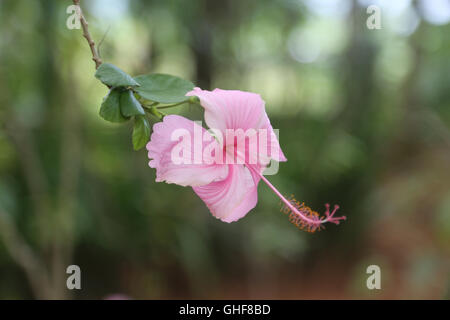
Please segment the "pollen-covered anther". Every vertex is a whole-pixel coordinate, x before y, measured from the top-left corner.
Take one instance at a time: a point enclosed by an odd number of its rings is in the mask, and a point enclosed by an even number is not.
[[[310,232],[320,231],[325,228],[323,224],[327,222],[330,222],[335,224],[339,224],[340,220],[344,220],[347,218],[345,216],[341,217],[334,217],[334,215],[339,208],[336,204],[333,210],[330,214],[330,208],[329,204],[324,205],[326,206],[325,216],[321,217],[318,213],[307,206],[302,202],[297,201],[292,194],[288,199],[287,197],[288,204],[283,204],[281,211],[284,213],[289,215],[289,221],[293,224],[300,229]]]
[[[329,205],[327,205],[327,209],[324,216],[322,217],[316,212],[303,203],[301,203],[295,199],[294,195],[287,197],[283,196],[267,179],[257,168],[247,165],[247,168],[252,171],[255,175],[259,176],[280,199],[282,203],[281,212],[289,215],[289,221],[299,228],[311,232],[319,231],[324,228],[323,224],[327,222],[331,222],[338,225],[340,220],[345,220],[347,217],[333,217],[339,207],[335,206],[334,210],[330,213],[329,209]]]

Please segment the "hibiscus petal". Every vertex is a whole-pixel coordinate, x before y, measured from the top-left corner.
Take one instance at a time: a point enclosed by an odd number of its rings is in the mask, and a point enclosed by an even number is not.
[[[284,154],[279,143],[278,138],[276,135],[268,117],[266,113],[264,111],[261,128],[266,129],[267,131],[267,156],[269,156],[273,159],[280,162],[284,162],[288,160],[287,159]]]
[[[197,96],[200,100],[200,104],[205,108],[205,121],[209,128],[220,130],[225,138],[227,129],[239,129],[246,130],[253,129],[258,131],[258,153],[278,161],[288,161],[283,153],[265,110],[265,103],[259,94],[234,90],[226,90],[216,89],[212,91],[202,90],[199,88],[196,88],[185,95],[189,96]],[[264,150],[259,148],[259,138],[261,133],[266,135],[267,146]],[[260,129],[266,129],[264,133]]]
[[[244,165],[228,165],[228,175],[224,180],[211,183],[203,186],[193,187],[193,189],[196,193],[205,203],[215,217],[225,222],[231,222],[236,221],[243,217],[252,209],[257,205],[257,186],[260,178],[252,174]]]
[[[200,156],[201,163],[195,163],[194,151],[199,149],[195,149],[194,143],[201,143],[201,150],[211,144],[218,144],[215,140],[204,128],[192,121],[183,117],[175,115],[168,115],[160,122],[153,126],[153,132],[147,146],[149,161],[149,166],[156,169],[156,182],[164,181],[184,186],[199,186],[208,184],[214,181],[221,180],[227,176],[228,170],[227,166],[214,163],[214,159],[207,154],[202,155],[202,150]],[[178,161],[174,161],[174,156],[173,151],[183,149],[179,153],[175,153]]]

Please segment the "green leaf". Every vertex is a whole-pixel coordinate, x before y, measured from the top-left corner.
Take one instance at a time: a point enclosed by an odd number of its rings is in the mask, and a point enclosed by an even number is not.
[[[109,86],[115,87],[126,86],[139,86],[139,83],[135,81],[132,77],[114,65],[109,63],[104,63],[100,65],[95,74],[95,77],[99,79],[103,83]]]
[[[158,74],[154,74],[142,75],[134,78],[136,81],[140,83],[141,87],[135,88],[139,95],[146,99],[161,103],[177,103],[186,101],[190,98],[185,96],[185,94],[193,89],[194,85],[189,81],[182,79],[178,77],[165,74]]]
[[[112,89],[109,93],[105,98],[101,106],[99,114],[104,119],[108,121],[118,123],[123,122],[128,120],[121,114],[120,108],[120,100],[121,92],[116,89]]]
[[[132,136],[132,139],[134,150],[138,150],[145,146],[148,141],[149,141],[150,135],[150,126],[145,116],[136,116],[135,119]]]
[[[145,115],[145,112],[141,105],[137,100],[131,90],[127,90],[123,92],[122,91],[120,98],[120,109],[122,113],[123,116],[128,117],[138,115]]]

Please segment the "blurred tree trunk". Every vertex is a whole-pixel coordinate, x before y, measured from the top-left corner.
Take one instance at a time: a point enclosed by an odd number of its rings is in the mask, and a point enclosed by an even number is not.
[[[23,207],[31,207],[32,214],[27,222],[34,229],[32,235],[23,236],[24,231],[10,212],[0,212],[0,235],[12,259],[24,270],[35,298],[42,299],[62,299],[69,298],[71,293],[66,286],[66,269],[68,265],[74,264],[72,260],[74,241],[73,229],[74,225],[74,208],[78,196],[77,189],[81,158],[80,106],[78,102],[78,95],[73,78],[63,78],[61,69],[69,68],[65,74],[72,75],[74,66],[72,55],[66,56],[64,61],[59,61],[56,55],[59,50],[58,45],[70,45],[69,43],[56,41],[56,29],[60,27],[56,18],[58,10],[65,10],[67,4],[41,0],[38,5],[41,7],[38,27],[40,31],[36,36],[41,45],[41,50],[37,52],[38,58],[24,66],[20,65],[10,66],[10,71],[27,75],[30,63],[38,70],[34,76],[34,85],[44,106],[43,119],[36,127],[31,127],[22,120],[33,115],[15,114],[16,97],[23,93],[23,87],[11,85],[10,90],[6,90],[2,100],[10,111],[11,116],[5,124],[5,130],[16,149],[21,171],[18,175],[23,175],[31,204]],[[54,142],[59,143],[60,159],[53,159]],[[19,29],[14,36],[20,39],[23,35]]]
[[[228,0],[216,1],[202,0],[198,2],[199,10],[197,19],[193,22],[187,23],[192,40],[193,45],[192,48],[194,55],[196,69],[196,85],[202,88],[210,90],[211,88],[214,69],[213,40],[213,30],[218,28],[218,23],[221,17],[227,16],[224,12],[229,5]]]
[[[343,120],[346,128],[352,133],[363,139],[367,142],[371,135],[370,129],[371,116],[374,111],[371,104],[374,93],[374,65],[376,53],[376,47],[370,41],[370,37],[366,34],[369,32],[378,32],[375,30],[368,30],[366,27],[366,18],[365,11],[362,7],[358,6],[357,1],[354,0],[349,22],[351,30],[349,37],[351,40],[341,66],[343,76],[345,97],[341,114],[338,118]]]

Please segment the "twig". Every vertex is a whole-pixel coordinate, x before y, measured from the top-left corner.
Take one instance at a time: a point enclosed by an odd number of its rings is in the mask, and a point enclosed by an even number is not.
[[[101,57],[101,55],[100,48],[107,36],[109,32],[110,28],[110,26],[108,26],[108,27],[101,40],[100,39],[98,46],[97,44],[97,49],[99,57]]]
[[[86,39],[89,45],[92,55],[92,59],[95,63],[96,67],[97,70],[102,63],[102,61],[100,57],[96,48],[95,43],[90,34],[88,28],[88,23],[83,14],[81,8],[80,4],[80,0],[73,0],[74,5],[78,6],[79,9],[80,21],[83,31],[83,35]]]

